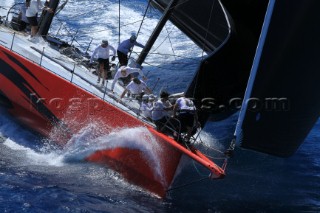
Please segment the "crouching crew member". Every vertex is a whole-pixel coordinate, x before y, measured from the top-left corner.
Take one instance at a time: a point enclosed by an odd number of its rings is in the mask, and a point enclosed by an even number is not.
[[[137,99],[140,103],[142,99],[142,97],[144,94],[145,93],[150,94],[151,92],[151,90],[147,87],[146,83],[142,81],[139,78],[135,77],[137,78],[133,78],[131,82],[128,84],[123,92],[120,97],[121,100],[129,90],[132,97]]]

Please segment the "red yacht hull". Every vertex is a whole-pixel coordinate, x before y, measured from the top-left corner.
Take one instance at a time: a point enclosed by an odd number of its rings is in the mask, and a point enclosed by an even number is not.
[[[0,93],[1,101],[7,107],[9,112],[23,124],[47,137],[51,138],[61,145],[67,143],[72,136],[80,131],[89,123],[96,123],[99,127],[99,134],[104,133],[109,133],[116,129],[132,128],[144,126],[150,131],[149,135],[142,135],[140,139],[146,143],[150,143],[150,136],[155,140],[160,148],[157,151],[157,172],[154,166],[141,150],[128,147],[118,147],[110,149],[97,150],[85,158],[89,161],[107,165],[118,172],[130,182],[162,197],[164,196],[173,179],[182,154],[186,154],[207,168],[218,177],[224,176],[224,171],[202,155],[199,155],[197,150],[190,151],[170,138],[154,130],[152,127],[128,113],[104,101],[90,93],[17,54],[1,46],[0,47]]]

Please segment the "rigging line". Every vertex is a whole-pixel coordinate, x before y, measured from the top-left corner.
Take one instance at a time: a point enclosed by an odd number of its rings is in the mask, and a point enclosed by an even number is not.
[[[198,70],[195,75],[193,79],[195,80],[195,85],[193,89],[192,96],[192,98],[195,98],[196,89],[198,84],[198,80],[199,76],[198,78],[200,72],[198,71],[200,70]]]
[[[71,36],[72,37],[71,40],[71,45],[74,41],[75,42],[78,44],[80,48],[87,48],[85,47],[78,42],[76,38],[77,33],[73,34],[69,33],[70,34],[65,36]]]
[[[100,7],[92,10],[91,11],[80,14],[73,16],[69,16],[68,19],[77,18],[75,17],[82,16],[89,13],[89,14],[93,12],[94,11],[101,9],[104,9],[112,5],[113,4],[108,4],[110,5]],[[92,34],[92,31],[91,31],[87,33],[83,32],[80,34]],[[62,23],[64,23],[62,20],[57,17],[55,18]],[[97,32],[102,32],[106,30],[97,30],[99,31],[94,31]],[[64,3],[64,4],[68,2],[68,0]]]
[[[219,159],[221,160],[226,159],[225,156],[226,156],[225,152],[223,152],[219,150],[205,144],[201,138],[200,134],[198,134],[199,138],[198,136],[199,140],[199,143],[203,145],[206,149],[207,150],[212,150],[220,154],[223,154],[224,156],[224,157],[220,157],[218,158],[219,157],[214,157],[204,154],[206,157],[213,159]]]
[[[204,154],[205,156],[210,158],[213,159],[221,159],[221,160],[226,158],[225,153],[219,150],[209,146],[205,145],[207,144],[200,143],[204,146],[204,150],[206,151],[210,151],[213,152],[211,151],[218,153],[219,155],[223,155],[223,157],[221,156],[214,157],[207,154]]]
[[[145,62],[144,63],[152,67],[156,67],[160,69],[164,69],[168,70],[168,68],[162,68],[165,66],[160,66],[152,65],[151,63]],[[182,65],[190,64],[188,63],[172,63],[172,65],[179,64],[179,65],[184,64]],[[178,68],[175,69],[171,67],[170,70],[180,70],[182,69]]]
[[[68,2],[68,0],[65,1],[65,2],[60,5],[57,9],[56,14],[55,12],[55,17],[58,13],[59,15],[59,12],[63,10],[65,6]]]
[[[186,3],[190,1],[191,0],[186,0],[186,1],[179,3],[171,8],[170,9],[170,10],[175,8],[176,7],[181,6],[181,5]]]
[[[150,54],[154,53],[161,45],[162,47],[162,45],[166,40],[169,36],[170,34],[173,30],[173,28],[170,32],[163,40],[153,51],[154,52],[148,53]]]
[[[190,182],[179,186],[168,189],[166,192],[168,192],[179,189],[184,188],[190,185],[201,182],[210,178],[211,177],[203,177],[203,178],[193,181]]]
[[[168,68],[164,66],[153,65],[153,64],[147,62],[143,62],[150,67],[152,67],[163,70],[168,70]],[[175,71],[179,71],[180,69],[179,68],[173,69],[175,68],[170,68],[170,70]]]
[[[227,158],[225,157],[215,157],[208,155],[204,154],[206,157],[211,159],[218,160],[224,160]]]
[[[207,150],[211,150],[221,154],[223,154],[225,153],[217,149],[206,145],[207,144],[202,143],[206,148]]]
[[[206,177],[208,176],[200,172],[195,163],[195,161],[192,161],[193,165],[193,166],[197,172],[199,176],[204,177],[208,178]]]
[[[168,70],[168,68],[167,67],[154,65],[147,62],[143,62],[150,67],[152,67],[163,70]],[[181,70],[177,68],[177,69],[170,68],[171,71],[176,71]]]
[[[148,4],[144,13],[143,18],[140,24],[138,31],[136,35],[136,38],[138,38],[138,36],[142,27],[144,21],[149,8],[151,3],[151,0],[149,0],[148,3]],[[132,51],[130,51],[129,55],[129,59],[130,58]]]
[[[159,10],[157,10],[153,7],[151,7],[150,9],[150,13],[151,17],[153,12],[154,13],[157,15],[159,14],[158,11]]]
[[[76,33],[71,33],[69,29],[65,26],[63,24],[65,23],[57,17],[56,18],[62,25],[64,30],[65,29],[67,32],[67,34],[58,34],[61,36],[67,36],[72,37],[72,40],[76,42],[81,48],[86,48],[84,47],[75,39],[76,35],[76,34],[80,31],[77,31],[77,33]],[[84,34],[86,33],[82,33],[82,32],[81,30],[80,33],[83,35]],[[92,33],[91,31],[90,33]]]
[[[8,10],[6,9],[11,7],[8,6],[0,6],[0,9],[3,9]]]
[[[96,33],[106,31],[105,28],[104,30],[100,30],[94,31],[86,32],[79,30],[80,31],[77,31],[81,33],[80,38],[82,34],[83,35],[87,35],[89,34]],[[64,36],[67,34],[60,34],[58,35]]]
[[[208,22],[205,36],[205,40],[207,39],[210,25],[211,24],[213,11],[215,4],[216,0],[214,0],[212,3],[210,14]],[[202,58],[204,58],[204,52],[205,44],[203,41],[203,48],[202,48],[203,50],[202,54]]]
[[[201,144],[208,149],[210,149],[217,152],[221,154],[223,154],[225,153],[221,151],[212,147],[205,144],[201,138],[200,134],[199,136],[199,139]]]
[[[139,20],[125,24],[121,25],[121,27],[123,27],[137,23],[143,21],[141,20],[143,19]]]
[[[143,62],[146,64],[150,66],[151,67],[155,67],[159,69],[166,69],[164,68],[163,67],[150,64],[151,63]]]
[[[147,7],[143,16],[143,18],[141,22],[140,26],[137,33],[137,38],[139,34],[144,21],[147,13],[150,7],[151,1],[152,0],[149,0],[148,3]]]
[[[202,142],[201,138],[200,137],[200,133],[201,133],[203,129],[201,128],[200,128],[200,132],[199,130],[197,134],[195,138],[194,136],[194,142],[196,142],[199,137],[200,142]],[[198,114],[198,110],[196,110],[197,115]],[[196,127],[197,129],[198,130],[199,128]],[[196,124],[197,125],[196,123],[194,126],[194,128]],[[198,123],[199,125],[199,122]]]
[[[65,23],[66,22],[64,22],[57,17],[56,16],[57,21],[59,21],[63,27],[67,32],[68,34],[64,36],[67,36],[72,35],[69,30],[65,25],[64,27]],[[59,34],[62,35],[64,34]]]
[[[94,31],[86,32],[79,30],[77,31],[81,33],[80,37],[83,35],[88,35],[89,34],[101,32],[105,31],[107,30],[100,30]],[[64,36],[68,35],[66,34],[60,34],[58,35]]]
[[[196,94],[196,91],[198,83],[198,78],[199,72],[197,72],[194,77],[195,81],[195,87],[194,85],[192,95],[194,99],[194,95]],[[209,21],[207,27],[206,34],[205,38],[206,37],[208,36],[208,32],[211,20],[212,14],[212,13],[214,6],[215,1],[213,1],[211,9]],[[202,60],[204,60],[204,44],[202,50]]]
[[[173,45],[172,43],[169,35],[172,31],[169,33],[167,28],[165,25],[165,28],[168,34],[168,37],[171,47],[175,60],[177,60],[175,56],[176,55],[174,50]]]
[[[171,61],[171,64],[185,64],[194,65],[199,63],[199,61],[195,59],[187,57],[176,55],[169,54],[155,53],[151,53],[148,55],[154,55],[165,56],[169,56],[178,57],[178,58],[190,60],[191,61],[183,63],[181,62],[177,62]],[[134,54],[139,55],[139,52],[133,52]]]
[[[160,20],[159,24],[152,34],[152,37],[149,38],[152,40],[149,40],[147,46],[143,49],[148,52],[143,52],[138,59],[138,60],[140,64],[144,61],[148,54],[153,44],[159,35],[159,33],[160,33],[168,18],[168,15],[172,12],[169,10],[173,10],[177,6],[185,3],[189,1],[189,0],[186,1],[180,4],[179,3],[178,5],[179,1],[171,1],[167,6],[164,11],[165,13]]]
[[[151,67],[153,67],[164,70],[168,70],[168,68],[167,67],[154,65],[147,62],[144,62],[145,64]],[[169,68],[171,69],[169,70],[176,71],[181,70],[177,68],[178,69]]]
[[[236,136],[234,136],[234,137],[231,141],[229,147],[225,152],[225,155],[228,157],[233,157],[236,144]]]
[[[157,53],[149,53],[151,56],[151,54],[156,55],[164,56],[168,56],[179,57],[177,58],[192,60],[196,62],[198,62],[200,61],[196,59],[183,56],[175,55],[171,54]],[[138,55],[139,52],[136,52],[134,51],[132,52]]]
[[[118,23],[119,30],[118,39],[118,45],[120,45],[121,37],[120,39],[121,35],[121,31],[120,33],[121,29],[121,0],[119,0],[118,9],[119,7],[118,12],[119,16]]]

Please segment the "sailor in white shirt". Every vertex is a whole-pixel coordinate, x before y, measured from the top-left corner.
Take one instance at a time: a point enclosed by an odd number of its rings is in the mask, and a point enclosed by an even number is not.
[[[186,135],[188,139],[192,136],[192,131],[194,131],[194,127],[196,127],[198,122],[198,116],[197,118],[196,108],[192,100],[188,98],[184,97],[179,97],[176,101],[173,107],[173,116],[178,118],[177,119],[180,121],[181,125],[181,132],[186,133],[188,134]]]
[[[131,74],[134,73],[138,73],[142,76],[143,80],[146,80],[146,78],[141,70],[142,69],[136,68],[132,68],[125,66],[121,66],[116,73],[115,72],[113,83],[112,81],[111,91],[113,91],[115,84],[119,78],[126,77],[127,77]]]
[[[153,106],[155,98],[154,95],[150,94],[151,95],[144,94],[142,98],[142,102],[140,108],[142,115],[150,121],[152,121],[151,117],[152,117]]]
[[[102,40],[102,44],[97,47],[96,48],[93,53],[90,59],[90,65],[96,57],[99,63],[98,78],[97,83],[100,83],[100,78],[102,78],[102,86],[104,86],[105,80],[107,76],[107,72],[111,71],[110,70],[109,62],[110,52],[111,51],[113,52],[112,61],[114,61],[116,52],[115,48],[109,44],[107,40]]]
[[[162,91],[160,94],[160,99],[154,103],[154,107],[152,113],[152,119],[156,125],[158,130],[160,131],[164,131],[164,126],[167,125],[167,122],[169,118],[169,111],[171,111],[173,106],[171,104],[169,101],[169,93]]]
[[[53,13],[53,11],[52,9],[47,7],[43,7],[43,5],[41,1],[39,0],[26,0],[26,16],[31,26],[31,37],[33,37],[37,34],[38,30],[38,19],[37,21],[38,12],[41,12],[43,9],[49,11],[47,12]]]
[[[40,12],[43,6],[42,2],[39,0],[26,0],[26,16],[29,17],[34,17],[36,16],[38,12]]]
[[[123,92],[120,97],[121,100],[127,92],[130,91],[131,96],[132,96],[138,100],[141,101],[143,95],[146,93],[150,94],[151,92],[151,90],[147,87],[146,83],[142,81],[138,78],[136,77],[127,85],[125,90]]]

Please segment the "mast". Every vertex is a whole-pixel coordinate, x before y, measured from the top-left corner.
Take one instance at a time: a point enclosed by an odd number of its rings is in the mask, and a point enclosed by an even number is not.
[[[38,33],[40,35],[43,37],[46,37],[50,28],[52,21],[59,4],[59,0],[50,0],[49,5],[48,7],[52,9],[54,12],[55,13],[50,13],[46,11],[43,11],[41,16],[41,20]]]
[[[163,14],[163,15],[157,25],[149,39],[146,44],[145,47],[139,57],[136,62],[137,64],[142,65],[142,64],[147,56],[151,48],[158,37],[168,19],[173,11],[174,7],[176,6],[179,1],[180,0],[171,0]]]

